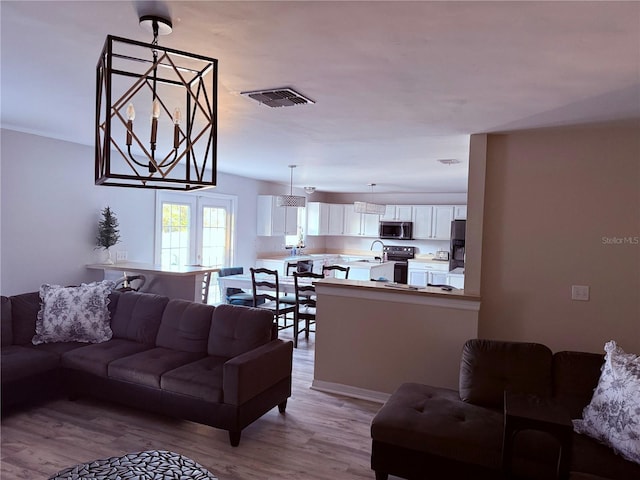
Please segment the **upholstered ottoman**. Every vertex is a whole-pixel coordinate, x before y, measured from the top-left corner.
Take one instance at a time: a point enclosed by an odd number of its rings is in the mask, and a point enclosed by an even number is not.
[[[128,454],[120,457],[113,457],[77,465],[66,469],[53,476],[48,480],[83,480],[87,479],[114,480],[181,480],[185,479],[196,480],[217,480],[217,478],[199,464],[188,458],[174,452],[154,450]]]

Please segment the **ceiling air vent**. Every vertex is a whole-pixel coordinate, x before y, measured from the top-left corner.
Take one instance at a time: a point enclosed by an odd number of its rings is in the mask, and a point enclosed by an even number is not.
[[[273,108],[306,104],[314,104],[315,102],[289,87],[285,87],[275,89],[241,92],[241,94],[249,97],[260,103]]]

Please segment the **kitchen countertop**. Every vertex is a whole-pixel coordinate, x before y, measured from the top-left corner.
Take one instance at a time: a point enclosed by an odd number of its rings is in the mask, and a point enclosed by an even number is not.
[[[435,256],[421,255],[417,255],[414,259],[410,259],[409,261],[416,262],[425,263],[444,264],[448,264],[450,260],[438,260],[433,257]]]
[[[382,282],[358,280],[350,280],[326,278],[319,281],[319,284],[332,284],[340,287],[357,289],[361,290],[391,293],[400,293],[410,295],[419,296],[436,297],[454,300],[454,299],[461,300],[480,301],[480,296],[465,294],[464,290],[460,289],[454,289],[450,291],[443,290],[441,287],[419,287],[391,282]]]

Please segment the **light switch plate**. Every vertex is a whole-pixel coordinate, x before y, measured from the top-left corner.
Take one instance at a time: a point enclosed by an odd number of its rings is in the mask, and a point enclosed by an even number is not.
[[[572,285],[571,294],[571,299],[581,301],[589,301],[589,286],[583,285]]]
[[[126,261],[128,256],[128,252],[126,251],[117,251],[116,254],[116,261],[120,262],[121,261]]]

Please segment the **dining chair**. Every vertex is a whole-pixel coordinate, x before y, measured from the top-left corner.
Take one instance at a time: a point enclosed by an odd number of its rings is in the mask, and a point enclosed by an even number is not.
[[[294,279],[296,302],[296,308],[294,314],[294,347],[297,347],[299,334],[305,332],[305,337],[308,341],[310,331],[311,332],[316,330],[311,330],[311,325],[315,325],[316,315],[316,298],[314,281],[325,277],[321,274],[316,274],[312,272],[293,272]],[[301,330],[299,326],[300,321],[305,321],[304,326]]]
[[[135,291],[139,291],[142,286],[146,283],[146,277],[143,275],[133,275],[129,276],[125,274],[125,275],[116,281],[116,285],[113,289],[120,292]]]
[[[322,270],[324,276],[331,276],[337,278],[341,278],[336,275],[337,271],[345,273],[343,279],[348,279],[349,272],[351,267],[345,267],[338,265],[325,265]],[[330,274],[326,273],[330,271]]]
[[[300,273],[305,272],[309,272],[313,270],[313,260],[299,260],[299,261],[287,263],[286,270],[286,275],[291,277],[292,270]]]
[[[313,269],[313,260],[299,260],[299,261],[287,264],[286,271],[286,276],[291,276],[292,271],[301,273],[302,272],[311,272]],[[286,294],[281,297],[281,301],[288,304],[295,305],[296,301],[295,294],[290,295]]]
[[[234,305],[250,306],[254,305],[253,292],[246,292],[240,288],[232,287],[228,287],[224,293],[223,291],[223,299],[226,303]],[[218,277],[224,277],[232,275],[240,275],[244,273],[243,267],[224,267],[219,270]]]
[[[280,292],[280,287],[278,275],[278,271],[264,268],[254,268],[250,268],[252,282],[253,306],[259,308],[263,308],[271,311],[274,316],[274,322],[279,330],[292,327],[294,322],[289,323],[286,315],[291,314],[292,318],[296,308],[295,304],[290,304],[282,302]]]
[[[213,272],[206,272],[203,274],[202,289],[202,296],[201,300],[203,304],[207,304],[208,302],[209,291],[212,273]]]

